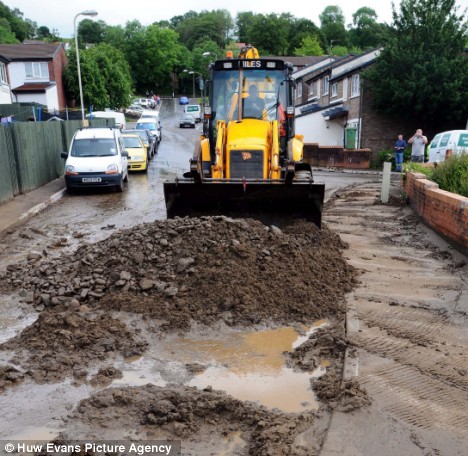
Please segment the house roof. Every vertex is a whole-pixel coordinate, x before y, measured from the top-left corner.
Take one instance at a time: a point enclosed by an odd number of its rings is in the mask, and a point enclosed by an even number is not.
[[[267,56],[263,57],[261,58],[274,58],[283,60],[291,63],[294,67],[299,68],[303,68],[308,66],[313,65],[321,61],[330,58],[327,56]]]
[[[62,45],[61,43],[50,43],[38,42],[34,43],[28,42],[29,43],[13,44],[0,44],[0,55],[10,61],[22,61],[45,60],[49,60],[53,59],[56,53]]]
[[[44,92],[49,88],[55,86],[55,82],[45,82],[43,83],[30,83],[24,84],[13,89],[12,90],[13,93],[40,93]]]

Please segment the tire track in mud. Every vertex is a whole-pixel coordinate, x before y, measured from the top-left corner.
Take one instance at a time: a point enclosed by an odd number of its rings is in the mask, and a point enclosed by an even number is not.
[[[378,397],[378,403],[385,412],[416,427],[442,429],[451,433],[466,437],[466,430],[468,426],[468,415],[465,410],[468,399],[468,393],[459,390],[439,380],[430,377],[413,366],[393,362],[387,367],[382,367],[365,371],[365,379],[361,382],[372,396]]]
[[[468,452],[468,439],[466,435],[468,424],[468,335],[466,328],[467,315],[465,301],[467,295],[466,266],[462,263],[457,266],[451,254],[438,249],[420,226],[410,208],[395,200],[384,206],[378,204],[379,192],[378,185],[368,184],[357,188],[341,191],[323,219],[350,247],[346,255],[349,263],[361,270],[360,285],[347,299],[349,315],[355,315],[354,323],[348,326],[348,340],[358,348],[359,366],[357,378],[373,400],[372,408],[392,419],[396,419],[412,436],[416,435],[430,447],[445,454],[458,454],[460,446]],[[331,432],[332,436],[324,446],[323,456],[336,453],[336,448],[346,449],[346,443],[336,441],[336,432]],[[367,455],[375,454],[364,442],[355,446],[363,445],[360,454]],[[348,434],[356,430],[351,423]],[[443,442],[446,448],[435,448]]]

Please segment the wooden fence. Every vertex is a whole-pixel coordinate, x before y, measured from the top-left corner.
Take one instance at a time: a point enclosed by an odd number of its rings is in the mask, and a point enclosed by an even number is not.
[[[10,124],[0,126],[0,203],[7,201],[19,194],[31,191],[63,175],[64,167],[64,161],[60,155],[62,151],[66,151],[76,130],[81,127],[81,121],[72,121],[32,122],[14,122]],[[114,126],[114,119],[93,119],[90,126],[97,127]]]

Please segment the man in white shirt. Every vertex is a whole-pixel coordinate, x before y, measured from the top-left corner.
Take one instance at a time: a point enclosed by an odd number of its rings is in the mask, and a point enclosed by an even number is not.
[[[412,144],[411,162],[417,162],[424,163],[424,158],[425,146],[428,142],[427,137],[423,135],[422,129],[417,129],[416,132],[408,141],[409,144]]]

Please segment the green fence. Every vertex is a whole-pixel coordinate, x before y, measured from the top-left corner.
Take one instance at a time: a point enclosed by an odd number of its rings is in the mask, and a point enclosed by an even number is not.
[[[0,202],[7,201],[15,196],[35,189],[63,175],[64,167],[64,161],[60,156],[62,151],[68,150],[73,135],[77,129],[81,127],[81,121],[25,122],[14,122],[5,126],[0,126]],[[90,127],[114,127],[114,119],[94,119],[91,123]]]
[[[15,121],[26,121],[34,117],[34,113],[33,108],[38,105],[34,103],[14,103],[10,104],[0,104],[0,117],[5,117],[14,116]]]

